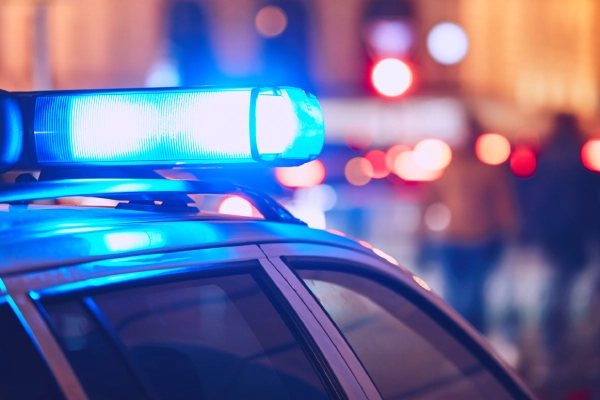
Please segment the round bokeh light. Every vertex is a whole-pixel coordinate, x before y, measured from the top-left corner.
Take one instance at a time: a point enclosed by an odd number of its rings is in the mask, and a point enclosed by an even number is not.
[[[274,6],[266,6],[260,10],[256,15],[255,22],[255,26],[259,34],[264,37],[269,38],[278,36],[286,29],[288,21],[285,13],[281,8]]]
[[[530,177],[534,174],[537,167],[537,162],[535,154],[530,148],[522,146],[518,146],[512,154],[510,158],[510,167],[512,171],[517,177],[524,178]]]
[[[372,73],[372,83],[376,90],[383,95],[389,97],[396,97],[401,95],[406,92],[412,83],[413,77],[411,70],[404,62],[394,58],[387,58],[378,62],[375,66]]]
[[[363,157],[369,161],[373,168],[373,179],[381,179],[386,177],[390,174],[391,170],[386,163],[386,153],[380,150],[372,150],[367,152]]]
[[[373,177],[373,167],[370,162],[366,159],[362,157],[357,157],[348,161],[345,167],[345,176],[349,183],[355,186],[361,186],[365,185],[370,182]]]
[[[475,144],[475,151],[479,160],[486,164],[493,165],[498,165],[503,163],[509,158],[511,151],[511,146],[509,141],[504,136],[493,133],[487,133],[478,137]]]
[[[433,59],[442,64],[447,65],[455,64],[461,61],[467,54],[469,46],[468,36],[462,27],[454,23],[448,22],[437,24],[429,33],[427,39],[427,47],[429,52]]]
[[[582,148],[581,153],[581,159],[585,167],[592,171],[600,172],[600,139],[593,139],[586,142]]]
[[[448,166],[452,157],[452,152],[449,146],[444,141],[437,139],[426,139],[419,142],[414,149],[414,157],[415,161],[421,168],[432,171],[442,170]]]

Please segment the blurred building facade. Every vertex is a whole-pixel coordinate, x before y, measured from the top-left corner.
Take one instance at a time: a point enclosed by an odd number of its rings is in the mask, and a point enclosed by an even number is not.
[[[594,0],[485,0],[420,0],[412,2],[417,41],[412,59],[417,87],[413,94],[464,96],[488,99],[533,115],[540,112],[565,111],[575,112],[588,121],[596,118],[599,105],[598,92],[600,68],[599,42],[600,3]],[[265,5],[291,3],[254,0],[1,0],[0,5],[0,87],[7,90],[30,90],[46,86],[56,89],[143,86],[149,71],[160,58],[169,53],[173,7],[176,2],[195,3],[203,14],[210,54],[222,80],[240,80],[260,81],[262,71],[268,71],[263,50],[268,44],[258,33],[255,25],[257,12]],[[368,80],[370,64],[364,44],[364,25],[369,5],[383,0],[297,0],[297,5],[305,11],[306,58],[309,79],[319,94],[336,96],[369,94]],[[468,34],[470,47],[466,58],[458,64],[449,66],[437,63],[428,55],[425,42],[427,33],[436,23],[450,21],[460,24]],[[290,24],[299,10],[288,17]]]

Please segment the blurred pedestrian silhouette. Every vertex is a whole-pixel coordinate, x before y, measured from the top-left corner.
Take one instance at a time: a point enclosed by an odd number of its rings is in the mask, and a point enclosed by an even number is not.
[[[537,171],[531,179],[529,197],[532,225],[530,229],[533,240],[539,244],[552,270],[552,276],[548,290],[548,299],[542,321],[544,343],[550,356],[550,362],[556,365],[565,362],[569,352],[565,341],[569,326],[570,290],[576,277],[586,267],[589,257],[588,251],[591,238],[596,226],[598,213],[596,176],[586,169],[580,159],[581,140],[577,119],[571,114],[557,114],[554,119],[554,126],[551,135],[551,141],[539,154]]]
[[[456,149],[451,162],[441,178],[432,183],[429,204],[442,203],[450,213],[450,222],[435,242],[434,251],[441,265],[444,279],[444,292],[446,300],[478,330],[485,332],[485,282],[500,259],[506,240],[506,235],[514,229],[516,220],[511,191],[506,171],[500,166],[489,166],[478,160],[475,153],[475,141],[483,131],[475,120],[471,118],[467,139],[462,147]]]

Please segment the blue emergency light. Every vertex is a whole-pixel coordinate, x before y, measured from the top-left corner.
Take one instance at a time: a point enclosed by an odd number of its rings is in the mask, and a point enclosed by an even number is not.
[[[206,87],[199,88],[17,93],[7,100],[12,104],[16,101],[22,115],[23,153],[41,167],[87,165],[151,165],[158,166],[181,165],[209,165],[263,163],[272,166],[299,165],[316,158],[322,149],[324,138],[324,124],[322,111],[315,97],[301,89],[289,87],[227,88]],[[19,124],[2,123],[0,127],[3,131],[0,143],[6,147],[20,138],[21,133],[7,132],[7,129],[19,130]],[[14,107],[9,113],[4,109],[0,116],[15,116]]]

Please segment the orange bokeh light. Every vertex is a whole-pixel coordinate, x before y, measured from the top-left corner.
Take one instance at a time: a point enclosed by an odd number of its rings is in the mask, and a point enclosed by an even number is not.
[[[277,181],[284,186],[292,188],[307,187],[317,186],[324,181],[326,173],[323,163],[319,160],[315,160],[297,167],[276,168],[275,173]]]
[[[411,149],[407,146],[403,145],[394,145],[387,150],[386,155],[386,164],[388,168],[388,169],[393,170],[396,157],[403,152]]]
[[[391,172],[386,163],[386,153],[380,150],[371,150],[364,155],[364,158],[368,160],[373,168],[373,179],[381,179],[387,177]]]
[[[511,146],[509,141],[504,136],[494,133],[487,133],[478,137],[475,146],[475,151],[478,159],[484,163],[491,165],[498,165],[503,163],[509,158],[511,151]]]
[[[261,36],[269,38],[278,36],[286,29],[288,22],[286,14],[281,8],[274,6],[266,6],[258,12],[255,18],[255,26],[258,32]]]
[[[366,159],[362,157],[357,157],[348,161],[345,167],[345,176],[349,183],[356,186],[361,186],[365,185],[370,182],[373,177],[373,167],[370,162]]]
[[[401,178],[407,181],[432,181],[438,179],[443,173],[442,169],[433,171],[422,168],[416,161],[414,155],[414,151],[404,151],[397,156],[394,163],[394,167],[393,171]]]
[[[510,167],[512,171],[516,176],[521,178],[525,178],[529,177],[533,175],[537,166],[537,162],[534,151],[527,147],[518,146],[511,155],[510,160]]]
[[[452,152],[449,146],[444,141],[437,139],[426,139],[418,142],[414,149],[413,156],[416,163],[423,169],[431,171],[436,171],[444,169],[450,164],[452,157]]]
[[[585,167],[592,171],[600,172],[600,139],[592,139],[585,143],[581,150],[581,159]]]

